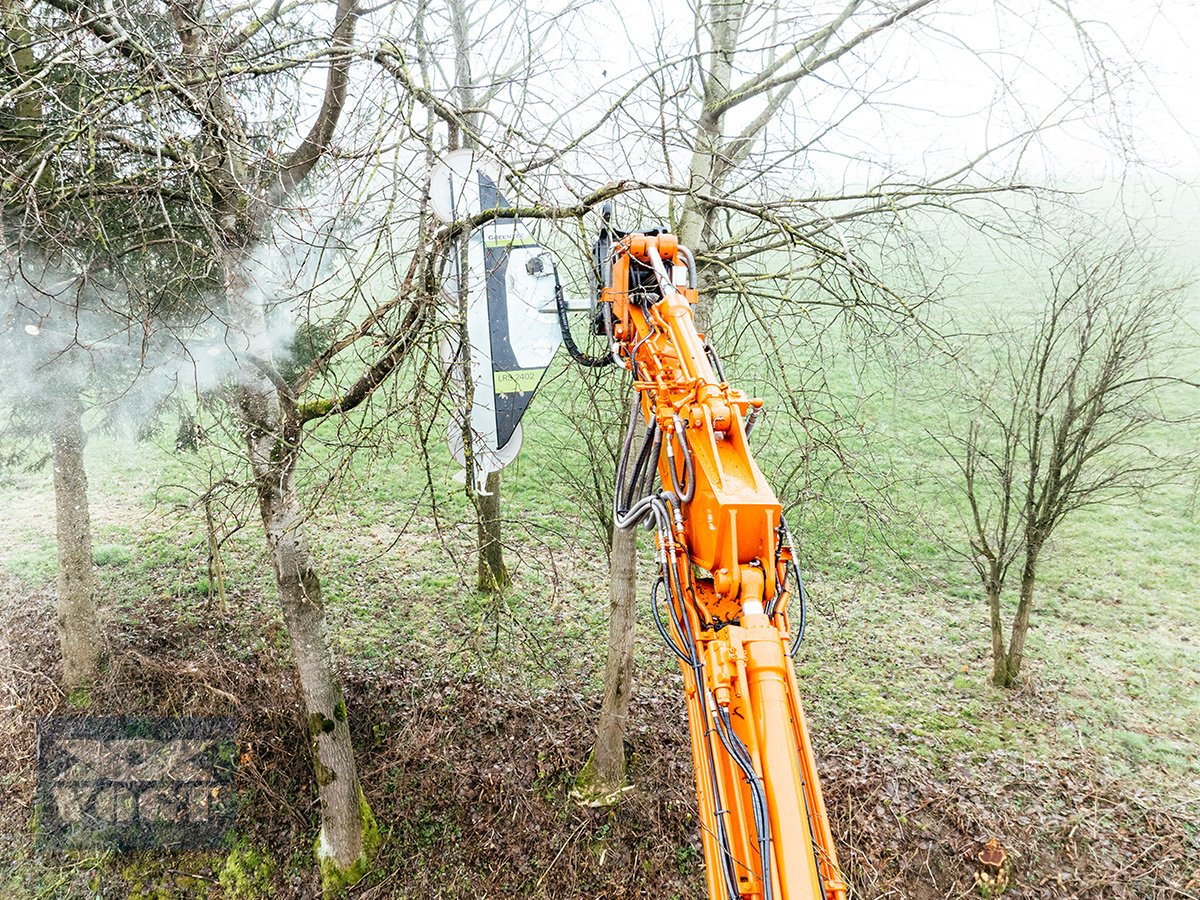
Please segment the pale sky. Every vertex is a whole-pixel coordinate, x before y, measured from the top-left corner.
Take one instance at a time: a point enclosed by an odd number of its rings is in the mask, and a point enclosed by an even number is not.
[[[773,122],[759,148],[780,156],[810,142],[832,121],[838,126],[786,165],[781,188],[796,197],[862,184],[927,179],[953,170],[1000,144],[1006,148],[981,165],[978,176],[1079,190],[1124,186],[1135,194],[1147,184],[1200,191],[1200,0],[936,0],[911,20],[872,37],[838,62],[803,82],[791,97],[792,113]],[[505,70],[531,49],[536,61],[531,77],[504,87],[495,128],[515,109],[525,130],[546,127],[545,146],[562,146],[593,124],[617,97],[638,82],[656,60],[677,58],[694,47],[692,0],[527,0],[527,19],[507,0],[479,0],[476,76]],[[647,83],[636,92],[627,111],[592,133],[543,188],[565,201],[568,192],[620,178],[667,180],[658,143],[637,131],[654,131],[659,87]],[[794,39],[845,0],[779,0],[782,17],[817,10],[821,18],[781,26],[778,40]],[[444,4],[434,2],[428,32],[448,78],[454,72]],[[411,37],[412,17],[393,7],[364,40]],[[683,177],[689,136],[667,125],[675,179]],[[323,76],[318,65],[305,78],[315,112]],[[362,92],[379,72],[361,61],[354,69]],[[668,70],[666,88],[685,82],[688,69],[683,63]],[[730,116],[727,132],[756,113],[749,103]],[[501,162],[520,168],[530,150],[518,148]],[[1014,137],[1051,122],[1034,140],[1014,142]],[[1082,41],[1071,19],[1082,24],[1093,44]],[[747,53],[738,62],[753,70],[756,60]],[[879,15],[861,16],[859,29]]]
[[[1052,129],[1027,153],[1022,170],[1055,179],[1110,179],[1132,160],[1191,182],[1200,176],[1200,47],[1200,8],[1195,0],[1009,0],[941,0],[920,13],[921,25],[890,30],[869,40],[840,65],[839,80],[872,92],[876,110],[855,114],[828,147],[831,152],[853,154],[867,147],[914,174],[940,170],[1045,119],[1063,118],[1066,98],[1091,96],[1096,102],[1072,118],[1084,119]],[[574,86],[603,86],[584,107],[595,107],[630,83],[661,47],[663,56],[679,51],[691,37],[689,0],[663,0],[651,5],[633,0],[614,0],[587,6],[582,15],[588,37],[567,48],[546,46],[546,54],[560,53],[574,60]],[[844,95],[816,83],[797,93],[797,107],[815,124],[847,108]],[[1064,9],[1085,26],[1096,47],[1083,46]],[[813,160],[833,173],[837,162]]]

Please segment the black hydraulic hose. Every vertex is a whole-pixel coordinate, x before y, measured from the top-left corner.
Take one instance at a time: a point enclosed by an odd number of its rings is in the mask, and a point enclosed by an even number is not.
[[[703,687],[706,683],[703,658],[699,653],[684,603],[684,594],[675,562],[672,526],[678,500],[674,495],[665,492],[659,496],[644,498],[659,528],[662,572],[652,588],[651,607],[660,634],[681,662],[691,669],[696,685]],[[716,802],[716,837],[721,853],[721,871],[729,900],[738,900],[737,860],[733,853],[724,817],[729,811],[721,808],[722,799],[713,746],[710,739],[705,739],[705,750],[708,760],[712,794]],[[721,737],[721,723],[711,720],[707,700],[703,700],[700,707],[701,731],[706,737],[716,731]],[[677,643],[668,632],[659,610],[658,595],[662,587],[666,588],[668,613],[681,643]],[[759,834],[769,832],[765,806],[755,802],[756,823],[763,822]],[[765,802],[765,796],[755,797]],[[722,735],[722,743],[728,745]]]
[[[751,799],[759,845],[760,864],[762,872],[764,900],[772,900],[771,866],[770,845],[772,838],[765,794],[762,782],[753,769],[753,763],[744,744],[733,729],[728,711],[716,706],[716,731],[726,751],[741,771],[745,780],[751,791]]]
[[[655,441],[657,429],[656,423],[652,423],[647,428],[632,471],[628,473],[624,485],[624,492],[621,496],[620,512],[624,515],[632,507],[636,493],[643,497],[650,492],[644,488],[642,483],[645,479],[644,469]]]
[[[681,635],[688,635],[689,642],[685,649],[689,651],[685,658],[691,668],[695,668],[702,663],[697,655],[695,645],[690,636],[690,624],[683,606],[682,595],[678,593],[678,582],[676,573],[669,573],[667,583],[667,608],[677,632]],[[677,601],[679,605],[678,610],[675,605]]]
[[[648,496],[654,492],[654,481],[658,473],[657,466],[663,438],[663,433],[655,421],[654,426],[654,437],[650,451],[644,463],[644,481],[642,487],[642,496]]]
[[[679,647],[667,630],[662,618],[658,603],[658,593],[664,583],[664,579],[661,575],[653,584],[651,595],[651,607],[653,616],[660,635],[664,641],[672,651],[681,661],[690,666],[692,665],[692,661]]]
[[[591,356],[583,352],[577,345],[572,337],[568,320],[566,302],[563,290],[556,266],[554,267],[555,289],[555,297],[559,324],[564,344],[574,362],[584,367],[595,368],[612,364],[614,360],[610,352],[597,356]]]
[[[673,446],[670,433],[667,436],[668,466],[673,487],[681,502],[686,503],[693,499],[695,488],[695,478],[694,465],[684,429],[680,420],[676,416],[674,433],[679,442],[684,462],[684,471],[685,484],[680,483],[675,464]]]
[[[807,619],[807,597],[802,578],[794,559],[788,562],[796,578],[799,601],[799,620],[797,632],[788,651],[790,657],[794,657],[802,643],[806,629]]]
[[[741,772],[749,788],[764,887],[764,900],[772,900],[773,892],[771,881],[771,829],[765,793],[761,780],[754,771],[748,751],[733,729],[728,713],[715,704],[711,712],[716,714],[711,718],[707,698],[700,703],[703,734],[716,733],[722,746]],[[651,604],[660,633],[677,656],[691,668],[697,685],[705,684],[704,660],[697,652],[690,621],[683,607],[683,592],[672,559],[666,558],[665,572],[655,583],[652,593]],[[722,850],[722,870],[731,898],[736,896],[736,870],[730,867],[736,863],[720,809],[717,809],[717,838]],[[685,652],[669,636],[658,609],[658,591],[664,584],[667,590],[667,607],[676,631],[684,641]],[[712,745],[706,742],[714,797],[720,802],[721,797]],[[664,502],[666,525],[670,527],[669,506]],[[712,695],[704,689],[705,698]]]
[[[804,798],[805,811],[811,839],[813,855],[814,860],[817,864],[818,872],[818,885],[821,891],[821,900],[827,900],[828,896],[825,887],[825,879],[820,870],[820,864],[822,857],[822,853],[815,836],[816,833],[813,824],[811,812],[808,805],[807,794]]]
[[[795,558],[795,550],[786,521],[782,517],[776,534],[778,543],[782,548],[785,539],[791,558],[786,561],[783,582],[777,586],[775,595],[767,605],[766,612],[769,618],[773,618],[781,598],[787,591],[789,571],[796,581],[799,607],[798,627],[788,649],[789,656],[794,657],[802,643],[807,625],[807,596],[800,570]]]
[[[635,395],[630,405],[630,414],[617,466],[614,488],[613,510],[614,514],[614,527],[629,528],[634,526],[644,513],[631,520],[628,515],[632,501],[633,490],[626,491],[628,465],[639,406],[638,395],[635,391]],[[637,479],[632,477],[627,480],[633,484],[637,484]]]
[[[706,341],[704,345],[704,350],[714,370],[721,382],[727,381],[719,355],[714,346]]]
[[[696,685],[705,685],[704,662],[697,650],[695,639],[684,606],[683,594],[674,562],[671,509],[674,503],[671,499],[653,498],[651,502],[653,514],[659,527],[663,554],[660,561],[663,570],[652,591],[651,604],[655,620],[661,635],[681,661],[691,669]],[[723,815],[726,811],[720,809],[721,795],[711,741],[705,740],[712,794],[718,805],[716,816],[717,840],[721,850],[721,870],[729,900],[738,900],[736,865]],[[661,586],[666,586],[668,611],[677,634],[683,642],[682,648],[668,634],[658,609],[658,591]],[[701,704],[701,730],[704,735],[712,734],[713,726],[709,719],[707,702]]]

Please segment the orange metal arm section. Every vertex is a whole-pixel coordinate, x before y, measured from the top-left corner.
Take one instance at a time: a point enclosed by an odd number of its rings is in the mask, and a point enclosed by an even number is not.
[[[779,502],[754,461],[747,439],[747,415],[762,404],[720,380],[692,317],[697,291],[671,276],[685,260],[675,236],[630,234],[615,243],[601,300],[611,304],[613,341],[633,374],[645,422],[661,432],[658,472],[669,499],[672,517],[659,539],[670,638],[676,643],[685,682],[709,894],[711,900],[845,900],[847,888],[840,873],[788,647],[789,631],[786,566],[790,559]]]

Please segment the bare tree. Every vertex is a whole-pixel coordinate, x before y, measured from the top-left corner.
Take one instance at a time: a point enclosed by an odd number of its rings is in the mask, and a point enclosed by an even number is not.
[[[1051,269],[1048,294],[1029,325],[992,333],[966,352],[981,372],[965,389],[969,417],[964,427],[952,421],[949,438],[934,438],[957,468],[967,511],[965,522],[970,561],[983,586],[988,606],[995,686],[1013,687],[1022,670],[1040,566],[1060,525],[1080,509],[1121,500],[1178,477],[1190,460],[1157,454],[1143,438],[1148,430],[1180,422],[1170,414],[1169,391],[1187,386],[1199,388],[1173,372],[1177,364],[1180,287],[1164,283],[1134,248],[1098,251],[1086,245],[1072,249]],[[1006,632],[1007,589],[1015,568],[1017,585],[1015,610]]]
[[[457,100],[462,113],[462,128],[451,122],[448,142],[451,149],[459,146],[478,149],[482,109],[494,96],[503,79],[494,80],[491,91],[477,92],[472,72],[472,59],[475,42],[472,32],[472,13],[477,5],[461,0],[449,0],[449,14],[454,51],[454,71]],[[465,478],[465,490],[475,509],[477,541],[476,589],[483,594],[498,594],[508,587],[511,579],[503,556],[502,527],[501,471],[488,473],[482,492],[476,490],[474,477]],[[466,349],[469,345],[466,315],[468,289],[481,290],[483,286],[467,284],[466,247],[461,250],[462,263],[459,267],[459,345],[463,353],[464,386],[470,377],[470,364]],[[464,418],[464,447],[470,447],[471,437],[468,413]],[[473,387],[465,393],[473,396]]]

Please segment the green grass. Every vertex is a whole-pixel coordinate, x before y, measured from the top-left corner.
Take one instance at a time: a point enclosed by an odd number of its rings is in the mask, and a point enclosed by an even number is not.
[[[26,583],[39,586],[52,582],[55,576],[57,561],[55,544],[52,539],[43,538],[29,538],[26,547],[7,554],[4,560],[4,567],[8,572]]]

